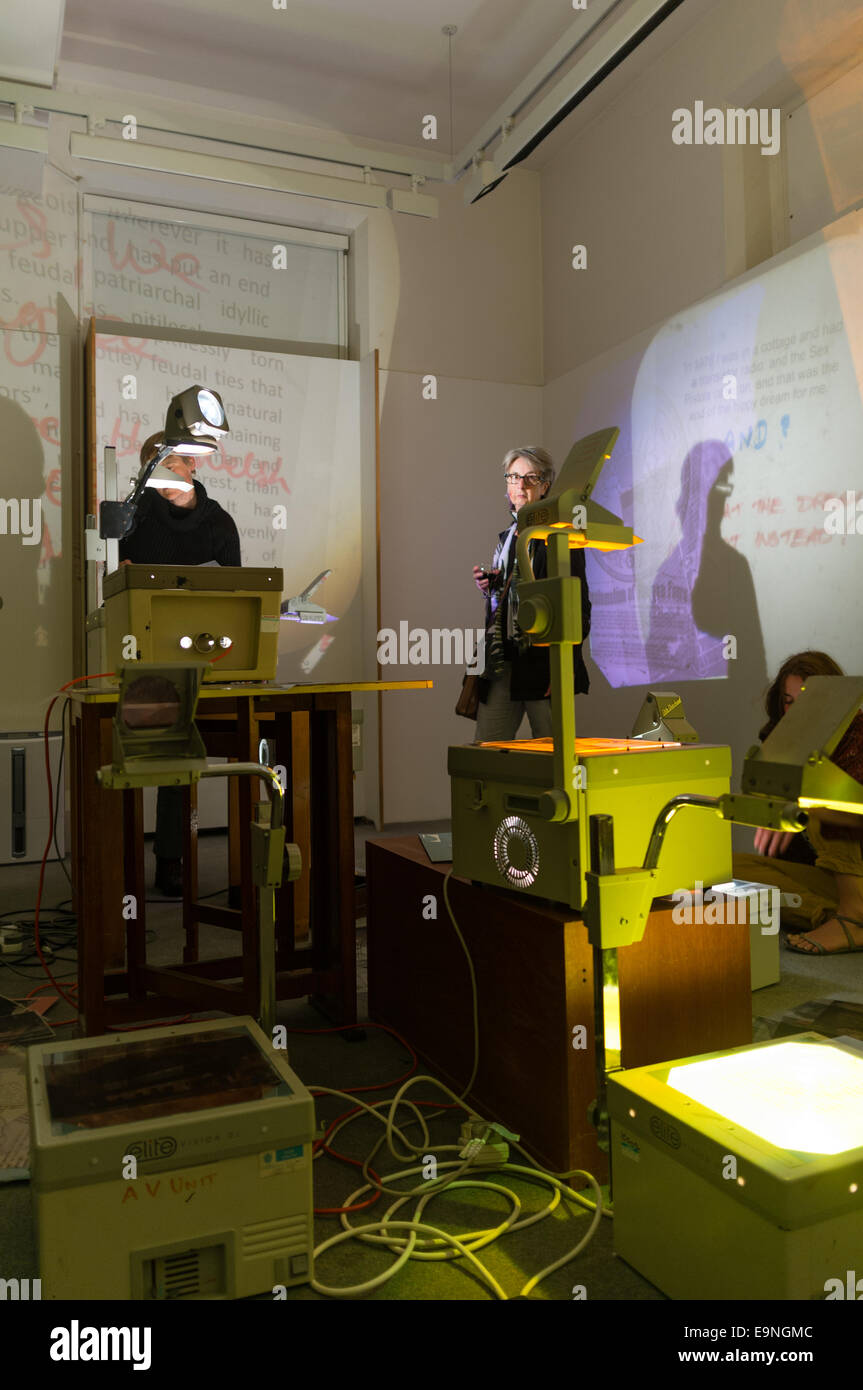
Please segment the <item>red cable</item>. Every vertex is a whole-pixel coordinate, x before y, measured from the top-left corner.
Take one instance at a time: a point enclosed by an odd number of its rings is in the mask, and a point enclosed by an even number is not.
[[[321,1138],[313,1142],[313,1148],[325,1153],[330,1156],[361,1169],[363,1164],[329,1148],[326,1143],[327,1135],[344,1120],[358,1114],[364,1113],[362,1106],[346,1112],[332,1121]],[[366,1208],[374,1204],[382,1194],[378,1190],[372,1197],[353,1206],[333,1209],[315,1209],[316,1215],[333,1214],[346,1214]],[[412,1101],[415,1106],[436,1109],[455,1109],[460,1108],[453,1104],[439,1104],[433,1101]],[[320,1032],[340,1031],[337,1029],[330,1030],[287,1030],[298,1032]],[[380,1182],[379,1177],[371,1167],[368,1171]]]
[[[331,1208],[314,1208],[314,1215],[340,1215],[362,1210],[375,1204],[383,1194],[377,1189],[370,1198],[351,1207]],[[344,1163],[362,1170],[363,1164],[335,1151],[326,1149],[327,1154]],[[380,1176],[370,1167],[369,1172],[377,1182],[381,1181]]]
[[[37,986],[22,998],[25,1000],[32,998],[36,994],[50,987],[50,984],[46,982]],[[77,990],[78,986],[76,982],[69,984],[69,990]]]

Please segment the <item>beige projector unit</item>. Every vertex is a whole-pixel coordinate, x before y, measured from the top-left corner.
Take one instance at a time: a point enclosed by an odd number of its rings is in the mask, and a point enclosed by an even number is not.
[[[206,565],[202,566],[138,565],[123,565],[105,578],[103,585],[104,606],[88,625],[104,627],[104,670],[117,670],[130,660],[161,664],[209,658],[211,662],[203,678],[205,682],[273,680],[277,669],[283,572],[279,569]]]
[[[27,1056],[31,1127],[31,1170],[43,1299],[104,1300],[236,1299],[264,1294],[276,1298],[284,1287],[309,1281],[312,1265],[312,1144],[315,1137],[314,1101],[284,1058],[251,1018],[236,1018],[67,1042],[56,1040],[30,1048]]]

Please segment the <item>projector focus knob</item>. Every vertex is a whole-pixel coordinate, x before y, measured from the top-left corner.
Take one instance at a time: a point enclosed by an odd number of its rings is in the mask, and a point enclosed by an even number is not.
[[[551,629],[553,614],[548,600],[541,594],[533,598],[524,600],[519,604],[518,617],[518,625],[526,633],[536,636],[546,635]]]

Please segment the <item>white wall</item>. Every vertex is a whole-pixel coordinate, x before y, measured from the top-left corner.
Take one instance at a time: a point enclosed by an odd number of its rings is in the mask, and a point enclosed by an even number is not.
[[[515,442],[537,442],[542,364],[541,258],[538,175],[516,171],[494,199],[465,209],[460,190],[431,185],[427,191],[440,199],[440,217],[430,220],[159,174],[69,161],[63,150],[63,119],[52,121],[55,160],[78,178],[77,185],[49,168],[43,196],[0,189],[0,217],[9,219],[8,241],[18,241],[0,313],[6,323],[18,321],[26,304],[36,303],[39,313],[20,322],[43,333],[44,372],[34,380],[33,367],[0,363],[0,394],[21,396],[6,408],[33,444],[34,494],[40,473],[72,495],[72,460],[81,443],[59,405],[71,375],[59,366],[60,342],[52,338],[62,294],[66,353],[71,363],[82,361],[83,327],[91,310],[87,284],[80,285],[74,266],[84,250],[78,231],[79,198],[93,193],[160,206],[351,234],[350,353],[357,359],[378,348],[381,366],[382,620],[447,627],[481,624],[483,607],[469,575],[473,561],[490,557],[493,538],[506,519],[498,482],[501,456]],[[42,559],[42,604],[38,604],[34,561],[23,572],[20,543],[1,538],[15,606],[0,610],[0,619],[33,680],[5,689],[0,701],[0,728],[35,728],[55,687],[73,675],[71,636],[74,621],[69,565],[73,546],[79,544],[67,509],[63,581],[47,582],[53,562]],[[384,705],[386,819],[446,816],[450,803],[445,767],[447,742],[472,736],[472,727],[450,714],[462,679],[460,668],[409,673],[438,680],[426,706],[421,740],[416,737],[416,697],[387,696]],[[438,401],[422,401],[420,377],[438,376]],[[176,91],[175,120],[181,129],[183,112],[202,114]],[[12,167],[0,150],[0,184],[13,184]],[[30,335],[12,354],[23,362],[34,350]],[[16,490],[8,448],[0,460]],[[45,647],[36,648],[36,628],[45,633]],[[59,504],[56,508],[52,538],[59,534]]]
[[[541,391],[537,386],[468,381],[439,376],[437,401],[423,400],[420,376],[391,372],[386,382],[381,519],[382,627],[398,630],[400,620],[417,629],[483,628],[484,602],[471,579],[473,563],[489,565],[496,536],[508,523],[500,463],[509,446],[536,442],[540,429]],[[434,690],[385,694],[383,700],[384,819],[388,824],[449,817],[450,789],[445,757],[449,745],[473,741],[476,725],[453,712],[462,685],[463,667],[404,665],[382,667],[384,679],[432,679]]]
[[[724,0],[655,62],[611,106],[586,123],[542,170],[543,296],[546,383],[542,401],[545,443],[559,455],[571,444],[573,423],[582,408],[605,407],[598,383],[616,367],[624,394],[654,333],[679,312],[798,238],[791,211],[805,218],[807,232],[832,220],[863,195],[863,170],[848,155],[863,139],[863,106],[847,94],[860,92],[860,79],[847,71],[859,54],[847,30],[853,11],[840,0],[802,8],[781,0]],[[673,109],[692,106],[697,99],[709,105],[777,106],[783,110],[782,153],[776,157],[718,147],[674,145],[671,138]],[[759,706],[764,690],[716,680],[679,685],[691,720],[704,740],[732,745],[736,772],[762,721]],[[612,690],[591,662],[592,691],[578,706],[578,727],[583,734],[618,735],[628,733],[646,688]],[[855,603],[863,573],[863,552],[848,547],[844,584],[830,602]],[[818,624],[801,625],[795,650],[819,645]],[[588,269],[572,270],[570,250],[575,242],[587,245]],[[816,492],[826,464],[813,450],[809,490]],[[627,427],[627,419],[602,419],[590,423]],[[790,168],[793,196],[789,204],[785,185]],[[859,477],[859,456],[847,466]],[[669,536],[677,523],[669,512]],[[603,620],[594,609],[594,627]]]
[[[694,103],[778,103],[811,133],[797,140],[791,168],[796,204],[810,221],[844,210],[857,185],[846,142],[860,129],[860,109],[820,96],[847,55],[850,6],[842,0],[802,6],[782,0],[723,0],[603,110],[601,92],[573,120],[573,137],[540,172],[516,169],[489,198],[465,209],[459,189],[427,188],[441,203],[435,222],[283,195],[79,163],[77,185],[48,169],[46,188],[57,201],[54,211],[30,198],[37,217],[0,240],[18,240],[30,268],[5,274],[1,317],[9,324],[32,301],[41,315],[10,330],[11,335],[35,328],[45,336],[43,376],[2,361],[0,392],[32,392],[22,410],[39,424],[45,478],[58,469],[67,500],[76,441],[69,408],[79,350],[76,195],[90,192],[352,234],[351,355],[359,358],[377,347],[381,353],[382,615],[383,625],[476,626],[482,607],[470,580],[471,563],[486,556],[506,517],[498,483],[501,454],[513,443],[543,442],[560,458],[570,445],[567,374],[708,294],[782,243],[776,178],[762,188],[762,167],[718,149],[679,147],[671,143],[671,110]],[[473,731],[449,712],[461,681],[458,670],[439,670],[435,693],[384,697],[385,812],[388,822],[447,813],[446,744]],[[3,690],[0,728],[31,727],[57,682],[71,674],[69,575],[45,587],[3,537],[6,594],[21,574],[14,613],[0,609],[0,636],[17,644],[36,684]],[[631,692],[618,702],[598,682],[581,706],[584,732],[618,733],[629,726],[636,702]],[[701,686],[692,715],[706,736],[729,737],[736,718],[744,744],[752,723]],[[569,268],[574,242],[588,245],[589,270]],[[422,400],[420,378],[438,376],[438,400]],[[3,198],[0,215],[16,218],[15,192]],[[44,211],[51,242],[46,255],[37,222]],[[66,315],[60,342],[49,341],[61,313]],[[66,517],[65,565],[75,540]],[[27,358],[30,340],[21,338],[17,358]],[[56,264],[54,282],[35,272]],[[36,629],[47,633],[47,646],[36,648]],[[0,469],[12,469],[7,448]]]
[[[859,39],[862,11],[847,0],[822,0],[806,6],[782,0],[723,0],[654,63],[607,109],[581,128],[542,170],[543,299],[546,382],[697,301],[755,262],[726,269],[726,247],[734,229],[725,227],[726,203],[736,195],[727,168],[734,155],[722,146],[685,146],[672,143],[672,111],[700,100],[708,105],[778,106],[814,135],[792,164],[794,185],[819,192],[820,227],[863,197],[863,168],[848,156],[859,144],[863,122],[860,76],[841,82],[841,98],[829,103],[825,89],[861,55],[849,26],[854,16]],[[588,246],[589,271],[573,272],[569,252],[575,242]],[[786,152],[756,160],[764,178],[785,162]],[[802,194],[787,211],[802,215]],[[746,215],[743,206],[731,208],[735,222]],[[783,146],[790,144],[790,132],[783,128]],[[816,229],[809,218],[804,234]]]
[[[395,220],[400,286],[392,345],[381,388],[381,627],[397,629],[403,619],[413,628],[476,628],[484,623],[484,605],[470,575],[474,563],[489,564],[498,532],[509,523],[500,473],[503,456],[512,445],[541,442],[541,325],[539,191],[537,175],[519,170],[493,197],[466,208],[457,189],[439,189],[440,215],[436,221]],[[384,818],[387,823],[446,818],[451,813],[446,747],[474,739],[475,725],[452,712],[463,682],[461,666],[384,666],[383,678],[433,679],[434,691],[386,695],[383,699]],[[436,376],[437,399],[423,397],[423,378]]]

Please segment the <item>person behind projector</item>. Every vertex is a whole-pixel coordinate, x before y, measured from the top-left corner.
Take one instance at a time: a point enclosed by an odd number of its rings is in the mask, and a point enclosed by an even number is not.
[[[549,453],[537,446],[511,449],[504,458],[503,469],[511,524],[499,535],[490,572],[474,565],[473,578],[486,600],[485,639],[485,668],[480,684],[480,702],[477,714],[476,742],[514,739],[526,712],[534,738],[552,736],[549,646],[529,646],[521,640],[517,617],[519,576],[516,556],[517,514],[522,507],[546,496],[556,474]],[[582,641],[589,635],[591,609],[583,549],[572,549],[571,555],[571,575],[581,580]],[[533,540],[528,545],[535,580],[547,577],[547,554],[545,541]],[[573,648],[575,694],[586,693],[590,684],[580,643]]]
[[[145,489],[133,529],[119,544],[120,564],[202,565],[214,562],[223,566],[241,566],[240,539],[234,519],[207,492],[194,475],[196,458],[170,454],[164,463],[181,481],[193,484],[192,490],[169,487]],[[182,892],[183,789],[176,787],[158,787],[154,848],[156,863],[155,885],[165,896],[178,897]],[[164,442],[164,433],[157,433],[147,438],[140,452],[141,465],[146,466]]]
[[[790,921],[797,929],[787,937],[787,948],[798,953],[819,956],[863,951],[863,816],[820,809],[810,810],[806,832],[794,833],[759,828],[755,833],[755,853],[733,855],[734,876],[778,888],[782,893],[800,899],[797,908],[782,908],[783,927]],[[799,695],[808,677],[842,675],[841,668],[824,652],[806,651],[787,658],[767,693],[765,704],[768,719],[758,735],[763,743]],[[863,783],[863,715],[857,714],[830,759],[859,782]]]

